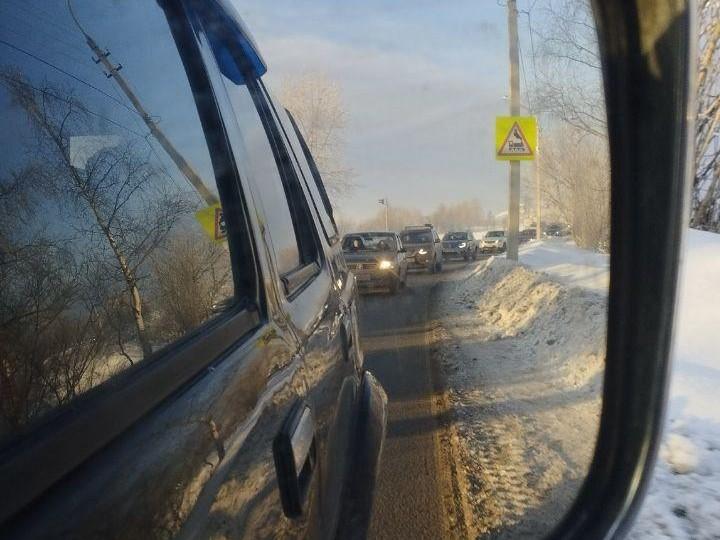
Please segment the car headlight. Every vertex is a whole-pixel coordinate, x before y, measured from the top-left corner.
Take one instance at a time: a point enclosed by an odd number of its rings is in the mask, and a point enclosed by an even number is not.
[[[460,243],[458,247],[461,248],[465,248],[467,244],[465,243],[467,242],[464,242]]]
[[[427,254],[427,251],[424,249],[422,248],[418,250],[418,254],[420,255],[424,255]]]
[[[391,261],[387,260],[381,260],[379,264],[379,269],[383,270],[390,269],[393,267],[393,263]]]

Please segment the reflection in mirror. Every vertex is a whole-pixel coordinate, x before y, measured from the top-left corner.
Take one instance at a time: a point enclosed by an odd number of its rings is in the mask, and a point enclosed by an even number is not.
[[[163,10],[136,2],[120,5],[77,0],[19,6],[5,2],[0,8],[0,113],[5,123],[0,134],[0,249],[2,253],[0,321],[0,443],[15,439],[52,410],[67,405],[92,388],[142,362],[216,316],[215,304],[234,298],[229,254],[212,164],[187,77]],[[117,17],[131,17],[143,24],[117,26]],[[149,75],[162,72],[162,80]]]
[[[503,3],[423,3],[423,9],[412,9],[409,3],[382,10],[303,3],[306,16],[292,26],[257,2],[249,2],[245,15],[264,51],[282,101],[297,119],[334,198],[347,262],[364,294],[359,315],[366,366],[377,375],[390,397],[390,417],[370,536],[375,538],[446,537],[492,538],[543,537],[556,525],[574,500],[592,458],[600,414],[605,352],[606,302],[609,277],[609,231],[610,180],[606,123],[597,39],[589,2],[569,0],[520,1]],[[393,271],[380,270],[374,243],[365,241],[386,230],[398,232],[406,252]],[[495,133],[497,116],[535,117],[538,131],[522,121]],[[509,18],[517,25],[517,60],[508,54]],[[519,170],[517,193],[509,194],[510,169]],[[500,161],[504,149],[524,161]],[[342,20],[343,33],[331,31]]]

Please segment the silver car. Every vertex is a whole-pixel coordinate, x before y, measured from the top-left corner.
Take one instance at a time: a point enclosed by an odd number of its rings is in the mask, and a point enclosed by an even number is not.
[[[500,253],[505,251],[507,247],[507,244],[505,231],[501,230],[488,231],[481,241],[480,246],[481,252],[486,253],[490,252],[495,253]]]

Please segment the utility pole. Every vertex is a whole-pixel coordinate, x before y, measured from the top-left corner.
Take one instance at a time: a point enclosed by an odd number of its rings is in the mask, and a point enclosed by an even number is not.
[[[115,80],[120,88],[128,98],[153,135],[186,178],[195,189],[207,205],[211,206],[220,203],[217,198],[207,187],[189,162],[179,153],[171,142],[153,120],[151,116],[145,109],[132,89],[119,72],[122,68],[121,64],[115,65],[108,60],[110,52],[101,50],[95,41],[85,30],[79,22],[72,8],[71,1],[67,0],[67,5],[74,22],[85,38],[87,44],[95,56],[94,61],[101,64],[106,70],[106,76]]]
[[[508,12],[509,49],[510,71],[510,116],[520,116],[520,92],[519,69],[518,25],[517,20],[518,14],[516,0],[507,0]],[[518,261],[519,212],[520,192],[520,162],[514,159],[510,164],[509,191],[507,248],[506,258]]]
[[[540,146],[540,131],[538,127],[538,138],[536,146],[534,162],[534,170],[536,190],[536,240],[541,240],[542,236],[541,215],[541,205],[542,201],[541,196],[541,182],[539,162]]]
[[[385,198],[379,199],[378,202],[385,207],[385,231],[389,231],[388,210],[388,200],[386,196]]]

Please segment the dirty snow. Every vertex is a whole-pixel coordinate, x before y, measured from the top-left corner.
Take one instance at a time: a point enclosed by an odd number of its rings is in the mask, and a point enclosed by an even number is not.
[[[441,322],[438,353],[445,371],[449,400],[456,414],[454,429],[457,433],[464,494],[463,508],[472,508],[465,520],[471,537],[513,538],[526,535],[543,536],[557,523],[571,503],[590,462],[599,418],[602,369],[604,361],[604,324],[596,324],[605,317],[605,296],[585,289],[567,287],[548,276],[510,263],[503,258],[492,258],[463,280],[445,284],[437,318]]]

